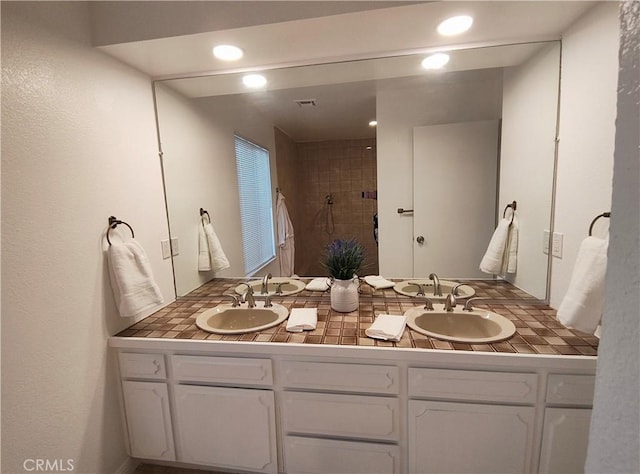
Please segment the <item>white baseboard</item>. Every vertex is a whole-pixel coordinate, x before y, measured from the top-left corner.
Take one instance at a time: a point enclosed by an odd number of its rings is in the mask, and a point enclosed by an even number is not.
[[[140,463],[139,461],[134,459],[128,456],[126,459],[114,473],[115,474],[133,474]]]

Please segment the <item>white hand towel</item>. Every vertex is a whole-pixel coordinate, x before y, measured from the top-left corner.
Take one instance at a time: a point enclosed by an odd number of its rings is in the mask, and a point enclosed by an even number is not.
[[[369,328],[364,331],[366,335],[371,338],[387,340],[399,341],[403,334],[406,324],[406,317],[398,315],[381,314],[377,316],[374,322]]]
[[[517,269],[518,234],[519,232],[518,220],[515,216],[509,230],[508,245],[505,257],[506,257],[505,265],[503,268],[504,272],[509,273],[516,273]]]
[[[113,294],[121,317],[130,317],[163,303],[163,298],[160,290],[154,279],[150,263],[144,249],[137,241],[131,239],[124,242],[114,242],[107,251],[109,272]]]
[[[290,332],[301,332],[304,330],[315,330],[317,323],[317,308],[293,308],[288,319],[286,330]]]
[[[599,325],[603,308],[605,280],[607,261],[608,240],[590,236],[585,239],[580,246],[567,292],[560,305],[557,312],[557,319],[565,326],[589,333],[594,333]]]
[[[372,275],[370,276],[365,276],[364,278],[365,282],[371,286],[376,289],[380,289],[391,288],[395,286],[394,282],[390,281],[379,275],[376,276]]]
[[[486,273],[495,274],[503,274],[503,264],[505,255],[505,251],[508,244],[509,234],[509,225],[512,220],[503,218],[498,224],[490,241],[486,252],[480,263],[480,270]]]
[[[204,229],[207,239],[211,262],[211,267],[213,271],[219,271],[231,267],[223,250],[219,240],[211,223],[204,224]]]
[[[328,290],[329,286],[327,280],[329,279],[325,277],[318,277],[320,278],[315,278],[313,279],[307,284],[305,288],[308,290],[313,291],[324,291]]]
[[[203,224],[199,225],[198,240],[198,271],[202,272],[211,270],[211,262],[209,250],[209,246]]]

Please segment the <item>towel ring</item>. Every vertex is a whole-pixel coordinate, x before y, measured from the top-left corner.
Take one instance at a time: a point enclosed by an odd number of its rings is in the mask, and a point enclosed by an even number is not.
[[[611,212],[605,212],[595,217],[592,221],[589,227],[588,235],[591,236],[592,236],[592,232],[594,225],[598,219],[603,218],[601,217],[610,218],[611,214]]]
[[[207,218],[209,223],[211,223],[211,219],[209,213],[205,210],[202,208],[200,208],[200,216],[203,217],[206,213]]]
[[[127,223],[121,220],[120,220],[113,216],[109,216],[108,221],[109,225],[106,236],[108,244],[111,246],[112,245],[109,237],[109,233],[111,229],[115,229],[118,225],[123,224],[127,226],[131,232],[132,238],[135,238],[134,232],[131,226]]]
[[[507,210],[510,208],[512,209],[512,213],[511,220],[510,224],[512,224],[514,220],[515,214],[515,212],[517,208],[517,203],[515,200],[510,204],[508,204],[505,208],[503,212],[503,219],[504,217],[505,219]]]

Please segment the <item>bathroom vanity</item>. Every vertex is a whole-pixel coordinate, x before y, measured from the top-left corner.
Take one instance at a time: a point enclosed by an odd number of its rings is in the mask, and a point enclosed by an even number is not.
[[[193,327],[196,315],[217,303],[197,297],[178,301],[110,340],[110,346],[117,352],[128,444],[132,458],[223,470],[277,473],[400,473],[463,472],[485,473],[582,472],[586,451],[596,363],[594,338],[558,327],[553,334],[552,310],[524,304],[511,307],[511,315],[518,328],[515,341],[529,342],[529,347],[544,353],[526,353],[522,343],[500,343],[476,347],[433,341],[406,328],[407,344],[376,341],[361,337],[360,322],[366,328],[376,313],[397,311],[418,302],[384,293],[379,297],[361,298],[361,310],[346,314],[332,313],[326,299],[303,296],[283,298],[281,304],[298,307],[304,304],[319,308],[318,340],[309,335],[285,333],[284,326],[245,336],[216,336]]]

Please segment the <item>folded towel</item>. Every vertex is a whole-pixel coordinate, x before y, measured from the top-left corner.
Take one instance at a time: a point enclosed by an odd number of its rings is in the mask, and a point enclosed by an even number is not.
[[[505,253],[508,252],[509,234],[511,220],[502,218],[494,232],[490,241],[486,252],[480,263],[480,270],[486,273],[495,274],[504,274],[505,270],[504,266],[505,260]]]
[[[565,326],[589,333],[594,333],[598,327],[602,314],[604,298],[605,277],[607,264],[607,258],[608,240],[590,236],[585,239],[580,246],[567,292],[560,305],[557,312],[557,319]]]
[[[400,340],[404,331],[406,323],[406,317],[404,316],[384,314],[379,314],[374,322],[369,328],[365,330],[365,333],[368,337],[378,339],[398,341]]]
[[[306,286],[306,289],[312,291],[324,291],[328,290],[329,287],[328,282],[328,278],[324,277],[318,277],[320,278],[315,278],[310,281]]]
[[[301,332],[304,330],[315,330],[317,323],[317,308],[293,308],[288,319],[286,330],[290,332]]]
[[[220,271],[230,267],[229,262],[223,250],[219,240],[211,223],[204,224],[204,229],[207,240],[211,263],[211,269],[214,271]]]
[[[203,225],[199,225],[198,238],[198,271],[202,272],[211,270],[211,260],[209,250],[209,246],[206,235],[205,230]]]
[[[163,298],[160,290],[154,279],[150,263],[142,246],[133,239],[123,242],[115,242],[110,245],[107,253],[109,272],[112,289],[120,315],[124,317],[130,317],[163,303]]]
[[[370,276],[365,276],[364,278],[365,282],[371,286],[376,289],[381,289],[390,288],[394,287],[395,283],[386,279],[379,275],[376,276],[372,275]]]

